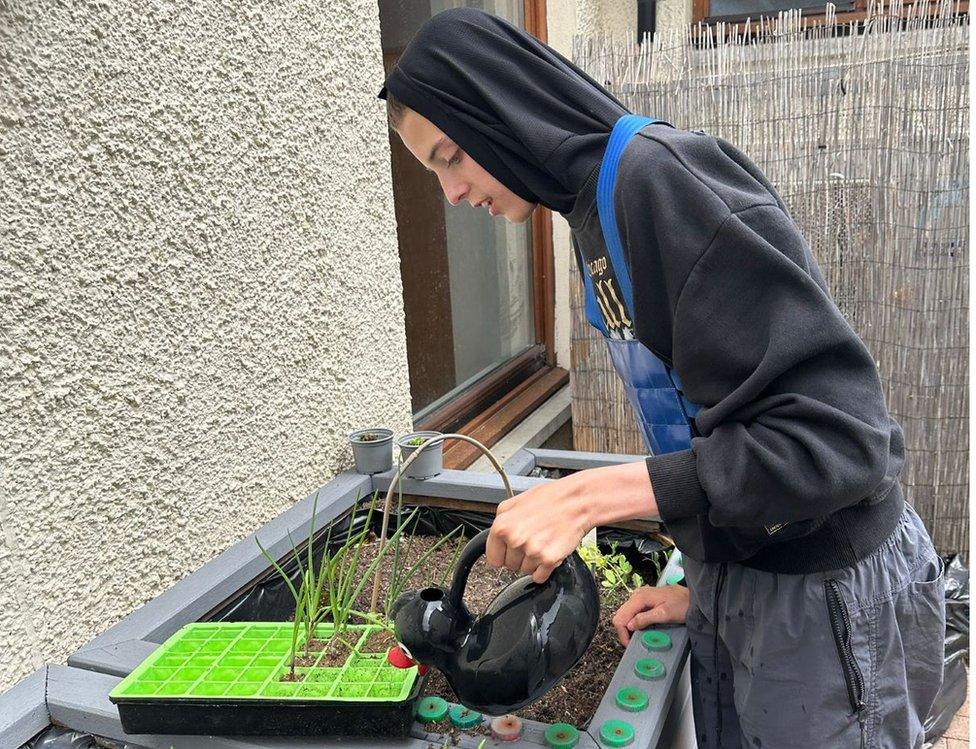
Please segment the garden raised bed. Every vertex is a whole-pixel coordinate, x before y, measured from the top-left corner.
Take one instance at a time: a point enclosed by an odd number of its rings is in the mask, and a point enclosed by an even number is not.
[[[234,601],[250,594],[256,598],[273,597],[271,590],[255,593],[263,582],[269,584],[268,564],[254,544],[254,537],[248,537],[92,641],[69,658],[70,668],[52,667],[52,695],[56,706],[60,680],[70,680],[70,705],[59,709],[59,723],[139,746],[213,746],[214,738],[187,736],[167,741],[166,735],[134,736],[123,730],[116,707],[109,702],[107,694],[180,628],[188,624],[220,618],[235,610]],[[625,721],[633,731],[631,746],[672,746],[677,715],[669,708],[678,689],[679,677],[686,680],[687,639],[683,627],[668,628],[671,648],[652,651],[641,637],[635,636],[621,657],[591,721],[576,736],[578,746],[610,746],[630,737],[629,729],[611,721]],[[318,506],[313,527],[316,534],[329,524],[347,515],[359,496],[388,488],[392,472],[367,477],[352,473],[343,474],[257,531],[269,552],[281,560],[292,546],[288,536],[300,539],[308,536],[310,510],[316,496]],[[492,506],[506,497],[500,479],[493,475],[446,470],[437,477],[423,481],[406,480],[403,484],[404,496],[420,503],[442,503],[459,512],[492,513]],[[477,726],[461,729],[444,720],[431,722],[414,721],[409,727],[410,737],[383,741],[384,746],[423,747],[448,743],[474,749],[486,738],[488,717],[482,717]],[[558,737],[549,724],[524,719],[516,746],[530,747],[544,745]],[[619,462],[618,456],[589,456],[573,464],[574,469]],[[274,745],[251,737],[243,739],[221,739],[220,745],[239,747]],[[516,493],[546,480],[509,474]],[[681,570],[674,554],[662,578]],[[691,710],[683,695],[677,712]],[[529,469],[534,461],[517,456]],[[246,615],[246,605],[236,607],[237,613]],[[487,747],[502,745],[487,737]],[[338,741],[325,741],[323,746],[339,746]],[[642,662],[648,659],[659,661],[662,666]],[[99,672],[85,674],[77,669]]]

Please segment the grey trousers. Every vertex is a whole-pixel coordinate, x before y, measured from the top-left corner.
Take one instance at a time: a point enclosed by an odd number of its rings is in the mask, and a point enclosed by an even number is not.
[[[877,749],[914,749],[922,746],[924,735],[922,724],[942,681],[945,625],[944,568],[917,513],[907,505],[898,527],[876,552],[852,567],[802,576],[760,572],[737,564],[698,563],[686,557],[684,565],[691,598],[687,621],[691,644],[692,695],[698,744],[702,749],[763,748],[767,749],[851,747]]]

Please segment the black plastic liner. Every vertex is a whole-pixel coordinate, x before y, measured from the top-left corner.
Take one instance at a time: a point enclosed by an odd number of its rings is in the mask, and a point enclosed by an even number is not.
[[[102,749],[108,747],[115,749],[134,749],[131,745],[101,738],[97,742],[92,735],[58,727],[51,726],[20,747],[19,749]]]
[[[944,680],[924,724],[926,740],[923,747],[928,748],[947,730],[953,717],[966,700],[968,680],[966,667],[969,661],[969,573],[957,554],[943,558],[946,565],[946,622]]]
[[[286,621],[294,612],[294,600],[287,586],[281,578],[270,566],[268,572],[254,584],[241,592],[202,620],[208,621]],[[642,534],[618,529],[599,529],[598,544],[606,551],[611,543],[616,543],[618,551],[624,554],[649,585],[656,580],[655,556],[663,569],[665,547],[659,542]],[[415,532],[420,535],[445,535],[461,525],[465,537],[469,538],[492,524],[494,514],[432,507],[419,507],[415,521]],[[330,551],[337,551],[352,533],[361,531],[366,521],[367,507],[361,504],[355,513],[348,513],[331,524]],[[324,550],[329,530],[325,528],[319,532],[313,543],[313,560],[317,564]],[[281,565],[289,575],[293,583],[297,584],[300,576],[298,561],[292,555]],[[395,528],[414,508],[404,507],[398,516],[395,509],[390,518],[390,528]],[[371,525],[374,532],[379,533],[383,515],[377,509],[373,514]],[[295,545],[302,551],[308,538],[294,538]]]

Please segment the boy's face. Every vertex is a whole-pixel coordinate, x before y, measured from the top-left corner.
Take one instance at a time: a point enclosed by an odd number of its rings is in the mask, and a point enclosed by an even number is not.
[[[435,174],[448,201],[454,205],[466,199],[472,207],[483,207],[488,210],[491,216],[504,216],[511,223],[523,223],[530,217],[537,205],[524,200],[508,189],[492,176],[432,123],[414,111],[407,108],[396,130],[404,144],[420,163]]]

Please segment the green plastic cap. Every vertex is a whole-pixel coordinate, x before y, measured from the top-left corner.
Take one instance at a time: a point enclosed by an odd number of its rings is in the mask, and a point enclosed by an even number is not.
[[[658,630],[648,630],[643,633],[641,637],[642,642],[645,648],[650,651],[663,651],[670,650],[672,646],[672,640],[668,633]]]
[[[647,708],[649,701],[647,693],[640,689],[633,687],[627,687],[618,691],[616,695],[616,705],[627,712],[638,712]]]
[[[616,720],[608,720],[600,727],[600,737],[602,742],[608,746],[613,747],[623,747],[631,743],[634,739],[634,729],[630,724],[624,721]]]
[[[549,726],[545,732],[545,744],[552,749],[571,749],[576,746],[579,740],[579,731],[573,726],[566,723],[557,723]]]
[[[450,708],[449,715],[451,723],[457,727],[465,729],[479,725],[483,721],[483,717],[481,713],[470,709],[462,705],[455,705]]]
[[[449,705],[443,698],[435,696],[426,696],[418,704],[416,712],[416,716],[419,721],[423,723],[433,723],[443,720],[448,714]]]
[[[655,680],[663,678],[666,672],[665,666],[661,661],[651,658],[637,660],[634,668],[636,676],[646,680]]]
[[[665,578],[665,582],[669,585],[676,585],[680,583],[684,578],[684,571],[678,571],[673,573],[672,573]]]

